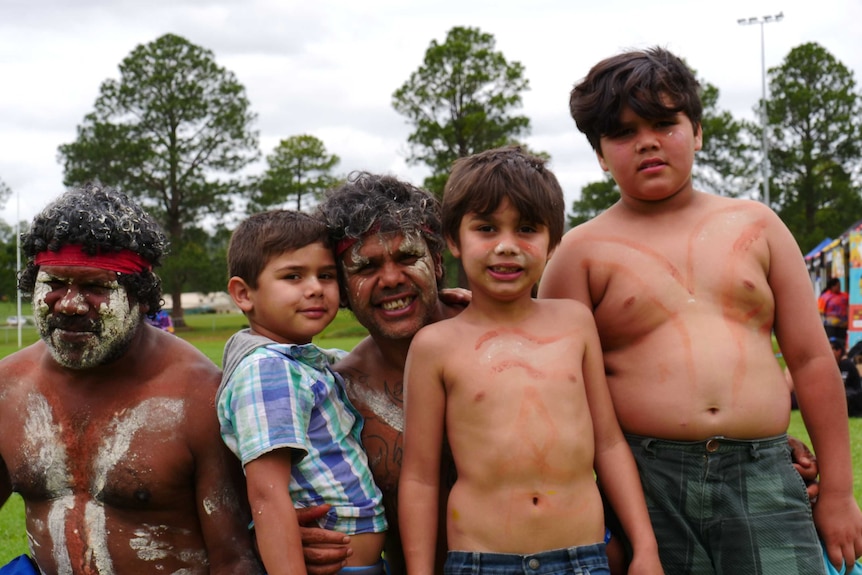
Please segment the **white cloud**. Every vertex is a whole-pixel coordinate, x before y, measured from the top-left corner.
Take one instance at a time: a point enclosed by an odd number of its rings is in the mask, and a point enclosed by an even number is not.
[[[856,0],[834,0],[827,8],[802,0],[727,0],[721,3],[698,3],[680,0],[582,2],[538,0],[529,3],[504,0],[384,0],[307,2],[295,0],[152,0],[142,3],[131,0],[7,0],[0,5],[0,177],[19,195],[21,218],[28,219],[63,189],[61,168],[56,160],[57,146],[74,140],[77,126],[92,108],[102,80],[118,76],[118,64],[137,46],[171,31],[213,51],[219,64],[234,72],[245,87],[258,120],[263,155],[269,154],[280,139],[307,132],[322,138],[328,150],[343,158],[338,170],[345,173],[355,169],[390,172],[420,184],[426,170],[405,164],[409,126],[391,107],[391,94],[417,69],[432,38],[442,42],[452,26],[475,26],[493,35],[506,58],[523,63],[532,88],[524,97],[523,113],[532,119],[531,147],[551,153],[552,165],[571,201],[583,185],[603,177],[592,152],[576,129],[567,111],[568,91],[598,60],[627,48],[662,44],[678,54],[721,91],[720,106],[749,119],[761,93],[760,26],[739,26],[736,19],[784,12],[783,22],[765,25],[767,67],[778,65],[790,49],[805,42],[819,42],[860,77],[862,73],[862,42],[852,23],[862,19],[862,5]],[[13,222],[16,212],[14,196],[0,217]]]

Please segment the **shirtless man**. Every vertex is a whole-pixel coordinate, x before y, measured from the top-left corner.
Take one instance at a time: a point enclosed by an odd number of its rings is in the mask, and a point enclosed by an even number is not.
[[[24,498],[31,556],[42,574],[181,573],[185,575],[261,573],[247,528],[249,515],[236,487],[241,480],[240,467],[221,441],[213,401],[221,375],[215,365],[185,341],[145,323],[144,317],[160,309],[160,281],[152,270],[163,257],[167,242],[154,220],[122,194],[92,185],[67,192],[37,215],[21,243],[27,262],[18,282],[23,293],[32,295],[35,321],[42,340],[0,361],[0,501],[5,502],[14,490]]]
[[[404,568],[397,518],[397,488],[402,461],[403,397],[402,382],[406,357],[411,340],[418,330],[427,324],[456,315],[464,305],[443,303],[438,296],[443,278],[442,252],[445,246],[442,236],[438,201],[431,195],[393,177],[359,173],[353,175],[345,184],[329,193],[321,207],[334,241],[342,291],[342,304],[349,308],[370,334],[334,367],[344,377],[350,399],[365,417],[362,439],[376,483],[383,493],[389,528],[385,553],[393,575],[402,575]]]
[[[603,349],[607,379],[619,420],[637,460],[664,567],[667,572],[726,573],[821,573],[824,566],[817,535],[824,540],[832,564],[851,563],[862,553],[862,514],[853,498],[846,410],[840,376],[823,332],[799,247],[775,213],[759,203],[710,195],[694,189],[690,175],[694,157],[701,144],[701,108],[696,81],[682,60],[660,48],[622,54],[599,62],[571,93],[571,113],[596,152],[601,167],[612,174],[621,189],[621,200],[601,215],[567,233],[547,268],[539,289],[540,297],[573,298],[593,309]],[[822,469],[819,499],[813,513],[787,458],[784,435],[789,419],[790,397],[771,344],[773,331],[796,382],[799,403]]]

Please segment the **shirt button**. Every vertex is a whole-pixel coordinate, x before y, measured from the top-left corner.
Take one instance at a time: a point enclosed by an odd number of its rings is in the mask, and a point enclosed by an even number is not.
[[[529,568],[534,569],[534,570],[539,568],[540,564],[539,560],[535,558],[531,558],[528,562],[528,564]]]

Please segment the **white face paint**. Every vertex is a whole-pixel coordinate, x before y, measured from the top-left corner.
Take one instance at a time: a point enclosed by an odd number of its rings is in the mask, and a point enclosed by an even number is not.
[[[23,457],[40,477],[45,477],[45,487],[49,495],[54,497],[71,494],[68,460],[66,450],[61,440],[62,428],[54,423],[52,410],[46,399],[41,395],[34,393],[27,398],[27,418],[24,424],[24,430],[21,451]]]
[[[126,290],[115,281],[103,285],[109,291],[97,310],[98,317],[89,324],[86,331],[65,330],[51,325],[52,320],[62,315],[51,309],[45,299],[56,287],[57,281],[71,283],[72,278],[58,278],[41,271],[37,274],[33,297],[33,304],[35,323],[53,358],[63,366],[73,369],[87,369],[108,363],[116,359],[124,353],[141,323],[141,313],[137,305],[132,305]],[[65,300],[66,316],[73,310],[76,317],[83,319],[90,310],[86,297],[79,291],[72,295],[68,292],[62,296]],[[66,337],[71,333],[75,334],[74,338]]]
[[[403,409],[392,401],[384,392],[374,390],[364,384],[355,382],[350,378],[344,378],[346,388],[348,389],[350,394],[363,404],[381,420],[390,427],[399,432],[403,432],[403,426],[404,420]]]
[[[73,495],[68,495],[55,500],[52,504],[48,516],[48,525],[53,547],[53,557],[57,567],[57,573],[62,574],[72,574],[71,560],[68,554],[65,529],[66,523],[66,512],[74,508],[75,501]]]
[[[85,508],[85,519],[88,531],[87,535],[90,543],[85,554],[85,563],[95,565],[99,574],[114,574],[114,569],[108,548],[108,542],[105,510],[102,504],[93,501],[87,501]]]
[[[72,493],[67,451],[62,441],[61,426],[55,423],[51,407],[43,396],[32,393],[27,402],[27,418],[24,425],[24,438],[21,449],[37,475],[45,478],[48,494],[53,498],[47,519],[47,532],[50,538],[53,557],[59,574],[72,574],[71,559],[68,552],[67,529],[70,514],[78,502]],[[105,489],[109,475],[114,469],[140,457],[131,448],[136,435],[142,430],[157,434],[165,443],[174,440],[174,433],[182,423],[185,416],[183,400],[155,397],[144,401],[130,409],[121,411],[106,426],[93,463],[91,478],[92,492],[98,495]],[[85,532],[81,535],[85,551],[84,563],[95,566],[100,575],[111,575],[115,572],[109,549],[109,534],[105,506],[96,500],[88,500],[84,509]],[[182,550],[173,548],[162,540],[169,527],[143,525],[130,536],[129,545],[142,561],[157,561],[171,556],[194,566],[206,566],[208,562],[205,549]],[[35,538],[29,536],[31,552],[36,546]],[[182,569],[176,573],[196,573],[196,569]]]
[[[163,525],[151,525],[145,524],[134,530],[134,535],[130,540],[130,546],[136,553],[139,558],[145,561],[157,561],[169,558],[176,558],[186,563],[204,566],[208,564],[208,559],[204,550],[185,551],[176,549],[162,541],[169,528]],[[192,569],[183,569],[174,573],[174,575],[182,573],[192,573]]]
[[[147,399],[131,409],[123,412],[106,427],[103,440],[94,463],[93,490],[97,495],[105,489],[108,473],[129,456],[129,448],[138,431],[145,428],[150,432],[161,432],[163,440],[170,440],[174,432],[182,423],[184,408],[182,400],[159,398]]]

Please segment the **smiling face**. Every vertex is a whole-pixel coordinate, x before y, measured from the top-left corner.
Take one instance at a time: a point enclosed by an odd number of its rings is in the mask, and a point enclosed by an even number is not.
[[[689,119],[682,111],[659,119],[644,119],[627,107],[621,113],[619,130],[611,134],[603,135],[600,140],[600,150],[597,154],[602,169],[609,171],[620,188],[623,198],[649,202],[667,199],[683,190],[691,189],[691,173],[695,151],[701,150],[702,136],[700,126],[696,130]]]
[[[228,287],[234,300],[247,316],[254,332],[281,343],[307,344],[335,318],[339,305],[339,295],[335,263],[330,249],[322,243],[317,242],[295,250],[288,250],[270,259],[258,277],[257,287],[251,287],[238,277],[231,277]]]
[[[365,236],[342,255],[340,260],[347,286],[347,295],[351,309],[359,322],[373,335],[389,339],[411,339],[419,329],[432,322],[438,300],[437,281],[442,275],[441,263],[432,257],[423,238],[418,234],[391,233],[387,234],[372,233]]]
[[[52,356],[59,364],[72,369],[85,369],[107,364],[121,357],[127,350],[141,323],[142,314],[138,305],[132,304],[126,290],[118,284],[116,272],[87,267],[43,266],[38,272],[33,293],[33,304],[35,323],[42,339],[47,345]]]
[[[489,294],[493,299],[508,300],[530,296],[533,285],[539,280],[550,255],[548,226],[524,220],[508,199],[504,198],[495,211],[487,216],[471,212],[465,214],[460,223],[458,245],[450,241],[449,247],[455,257],[460,259],[472,290],[474,302],[482,294]]]

